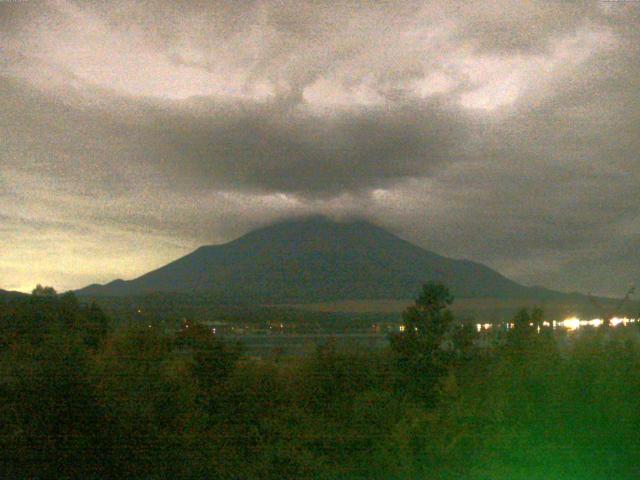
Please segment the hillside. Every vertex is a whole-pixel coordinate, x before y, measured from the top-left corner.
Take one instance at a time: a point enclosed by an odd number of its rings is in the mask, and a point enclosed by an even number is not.
[[[228,302],[279,303],[330,301],[356,299],[404,299],[414,297],[422,283],[430,280],[441,281],[449,285],[456,296],[464,298],[553,298],[565,295],[543,289],[525,287],[476,262],[447,258],[414,245],[377,226],[361,221],[343,223],[331,221],[323,217],[283,222],[256,230],[226,244],[205,246],[165,266],[129,281],[117,280],[105,285],[92,285],[78,291],[78,295],[99,296],[126,296],[154,292],[206,293],[216,300]]]
[[[24,293],[15,291],[9,291],[1,289],[0,290],[0,301],[20,297],[27,296]]]

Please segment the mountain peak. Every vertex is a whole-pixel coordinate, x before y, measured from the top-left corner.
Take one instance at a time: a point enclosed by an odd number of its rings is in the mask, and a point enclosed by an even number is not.
[[[362,219],[356,218],[341,220],[335,220],[323,215],[316,215],[304,217],[296,217],[278,221],[251,231],[237,240],[247,237],[274,236],[313,235],[324,236],[360,230],[361,231],[377,231],[385,234],[389,234],[386,230],[367,221]]]
[[[366,229],[383,231],[387,233],[383,228],[372,223],[360,217],[351,217],[343,219],[333,219],[324,215],[311,215],[313,216],[295,217],[289,218],[272,223],[252,231],[251,233],[256,233],[266,231],[285,231],[290,232],[294,231],[317,230],[319,234],[324,231],[332,232],[330,231],[346,230],[356,228],[366,228]]]

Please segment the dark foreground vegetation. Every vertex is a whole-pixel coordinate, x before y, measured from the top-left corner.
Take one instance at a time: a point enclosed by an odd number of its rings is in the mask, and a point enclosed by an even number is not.
[[[391,339],[390,348],[381,352],[342,350],[329,343],[305,358],[250,359],[238,347],[221,341],[208,330],[193,324],[169,336],[145,325],[115,330],[99,307],[81,305],[73,295],[58,295],[47,289],[0,303],[0,478],[414,479],[568,479],[640,479],[640,341],[635,327],[588,329],[570,333],[543,328],[541,311],[521,311],[514,320],[516,328],[481,338],[455,321],[448,308],[452,301],[446,287],[426,284],[421,296],[404,313],[405,332]]]

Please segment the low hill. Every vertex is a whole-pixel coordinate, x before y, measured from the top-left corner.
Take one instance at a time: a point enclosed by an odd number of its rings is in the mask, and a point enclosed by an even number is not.
[[[0,290],[0,300],[5,300],[10,299],[27,296],[27,294],[21,292],[13,291],[9,291],[1,289]]]

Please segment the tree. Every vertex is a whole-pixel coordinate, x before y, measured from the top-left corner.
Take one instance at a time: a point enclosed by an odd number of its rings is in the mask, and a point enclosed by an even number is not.
[[[532,348],[533,345],[539,343],[540,338],[548,340],[549,335],[547,335],[549,329],[544,327],[544,314],[542,309],[536,307],[529,311],[526,307],[518,310],[512,320],[513,327],[509,332],[507,339],[508,345],[516,352]],[[542,337],[539,336],[542,331]]]
[[[32,295],[37,296],[49,297],[53,297],[57,295],[56,291],[53,287],[49,286],[42,286],[41,284],[37,284],[36,288],[32,291]]]
[[[197,323],[189,322],[177,334],[174,340],[176,347],[189,351],[191,355],[191,359],[188,370],[198,386],[199,392],[199,400],[205,405],[208,412],[213,413],[219,409],[221,402],[225,401],[224,394],[225,386],[236,367],[242,351],[240,344],[230,344],[212,334],[211,330]]]
[[[449,307],[453,302],[453,296],[445,285],[438,283],[428,283],[423,286],[422,292],[412,305],[402,313],[404,330],[401,334],[391,337],[391,346],[398,359],[398,365],[401,375],[401,385],[415,393],[430,403],[435,402],[437,387],[440,380],[446,376],[448,369],[454,358],[455,348],[450,335],[453,317]]]
[[[188,396],[188,389],[183,389],[181,382],[172,379],[167,367],[171,358],[171,343],[153,329],[139,328],[117,333],[107,338],[102,344],[93,358],[92,369],[97,400],[104,410],[105,419],[100,435],[111,466],[117,474],[111,478],[174,478],[170,471],[179,466],[184,450],[181,445],[182,433],[181,426],[192,404]]]
[[[87,345],[96,348],[107,335],[109,328],[109,320],[107,316],[99,306],[94,301],[85,311],[84,340]]]
[[[89,357],[81,341],[58,323],[52,326],[38,344],[17,339],[0,359],[0,370],[3,374],[0,390],[0,445],[3,478],[104,478],[102,450],[98,446],[98,439],[102,429],[100,407],[93,394],[93,386],[89,374]]]

